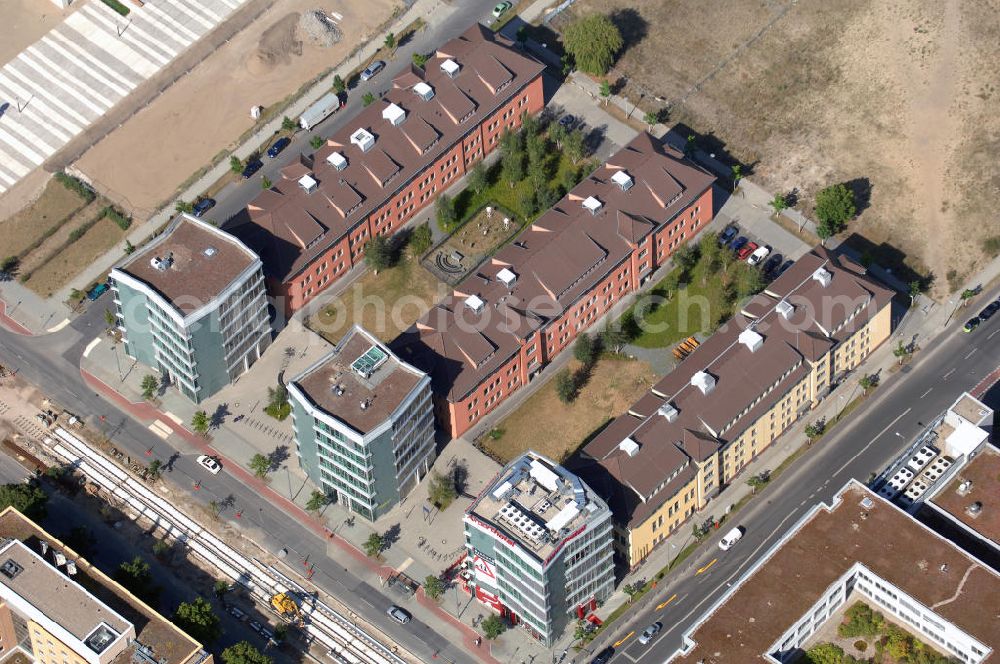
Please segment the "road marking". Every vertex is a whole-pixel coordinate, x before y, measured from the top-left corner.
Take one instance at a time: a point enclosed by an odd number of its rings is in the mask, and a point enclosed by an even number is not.
[[[70,319],[67,318],[62,321],[56,325],[52,327],[47,329],[47,332],[53,333],[59,331],[71,323]]]
[[[951,374],[955,372],[955,369],[952,369],[942,376],[942,378],[947,379]]]
[[[657,611],[661,610],[668,605],[674,600],[676,599],[677,595],[675,592],[670,598],[663,602],[659,604],[655,607]]]
[[[998,329],[994,331],[987,337],[988,340],[994,338],[992,337],[999,333],[1000,333],[1000,329]]]
[[[89,353],[98,345],[99,345],[102,339],[99,337],[92,340],[85,348],[83,353],[83,357],[88,357]]]
[[[963,358],[965,359],[969,359],[978,349],[979,348],[974,348]]]
[[[920,397],[921,399],[925,397],[931,392],[933,388],[928,388]]]
[[[911,411],[911,408],[907,408],[904,412],[899,415],[874,437],[860,450],[843,464],[833,475],[834,478],[842,472],[842,471],[862,454],[880,437],[906,415]]]
[[[631,631],[621,639],[613,644],[613,647],[617,648],[622,644],[626,642],[630,637],[634,635],[634,631],[635,630]]]
[[[167,417],[172,420],[177,424],[183,426],[184,422],[181,418],[174,414],[166,410],[163,414]]]
[[[165,440],[173,431],[161,420],[156,420],[148,427],[153,433]]]
[[[718,558],[715,558],[706,565],[704,567],[700,568],[696,571],[696,575],[699,575],[707,571],[717,562]]]
[[[412,557],[407,557],[403,562],[397,569],[397,572],[402,572],[406,570],[414,561]]]

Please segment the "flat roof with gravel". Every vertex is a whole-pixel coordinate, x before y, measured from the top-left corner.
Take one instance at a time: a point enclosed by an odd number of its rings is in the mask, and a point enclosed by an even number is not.
[[[929,502],[933,505],[981,536],[1000,547],[1000,451],[988,443],[981,448],[977,455],[962,468],[949,484],[937,493]]]

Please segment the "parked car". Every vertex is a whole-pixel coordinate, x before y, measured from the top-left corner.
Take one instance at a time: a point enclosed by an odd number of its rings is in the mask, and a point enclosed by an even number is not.
[[[742,248],[746,243],[747,245],[748,239],[744,236],[738,236],[737,238],[731,241],[729,245],[729,249],[735,252]]]
[[[638,640],[640,644],[645,645],[651,642],[651,641],[662,629],[662,622],[655,622],[647,627],[641,634]]]
[[[260,635],[268,641],[272,641],[274,638],[274,633],[270,630],[266,628],[261,628]]]
[[[211,198],[202,198],[195,203],[193,207],[193,214],[197,217],[201,217],[210,209],[216,205],[215,199]]]
[[[242,174],[243,179],[249,179],[264,166],[261,160],[258,159],[253,161],[248,162],[245,167]]]
[[[768,275],[775,271],[782,264],[783,258],[781,254],[772,254],[763,265],[763,272]]]
[[[500,18],[504,14],[511,9],[513,3],[507,1],[496,4],[493,9],[492,14],[494,18]]]
[[[368,81],[376,76],[385,66],[385,62],[381,60],[376,60],[363,70],[360,76],[361,81]]]
[[[757,265],[769,255],[771,250],[766,246],[760,246],[748,257],[747,261],[749,265],[753,266]]]
[[[401,624],[406,624],[411,621],[412,617],[409,612],[395,605],[392,605],[387,609],[386,614],[396,621]]]
[[[984,322],[993,316],[1000,308],[1000,299],[991,303],[984,308],[979,314],[979,319]]]
[[[212,457],[205,455],[201,455],[197,457],[196,462],[204,468],[213,474],[217,474],[221,471],[222,467],[218,460]]]
[[[724,246],[731,242],[738,232],[738,227],[734,224],[733,224],[726,227],[719,235],[719,243]]]
[[[98,284],[89,290],[86,294],[87,299],[91,301],[95,301],[109,289],[109,285],[105,282],[101,282],[103,283]]]
[[[743,534],[742,530],[738,527],[735,527],[726,534],[719,542],[719,548],[724,551],[728,550],[738,542],[742,538]]]
[[[591,664],[607,664],[612,657],[614,653],[614,648],[610,646],[599,652],[591,661]]]
[[[263,628],[261,624],[255,620],[250,620],[248,624],[251,629],[256,633],[260,634],[262,632]]]
[[[267,156],[272,159],[277,157],[291,142],[290,137],[281,137],[267,150]]]
[[[739,260],[747,260],[752,254],[758,250],[759,246],[756,242],[749,242],[744,245],[738,250],[736,255]]]
[[[559,120],[559,124],[563,127],[568,130],[572,129],[577,123],[577,119],[571,114],[564,114]]]
[[[794,261],[790,259],[786,261],[775,271],[774,276],[776,278],[782,274],[789,268],[794,264]]]
[[[236,606],[229,606],[228,612],[236,619],[241,621],[245,621],[247,617],[247,614]]]
[[[978,327],[981,322],[980,318],[976,317],[971,319],[967,321],[963,327],[963,331],[967,333],[971,332]]]

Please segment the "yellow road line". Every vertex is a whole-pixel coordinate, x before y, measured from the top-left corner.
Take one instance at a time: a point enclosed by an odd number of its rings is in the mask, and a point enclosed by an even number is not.
[[[618,647],[622,644],[626,642],[630,637],[634,635],[635,631],[631,631],[621,639],[613,644],[613,647],[617,648]]]
[[[676,592],[675,594],[665,601],[661,603],[656,606],[656,610],[661,610],[672,602],[677,596]]]
[[[696,575],[702,574],[708,570],[717,562],[717,558],[711,561],[705,566],[697,570]]]

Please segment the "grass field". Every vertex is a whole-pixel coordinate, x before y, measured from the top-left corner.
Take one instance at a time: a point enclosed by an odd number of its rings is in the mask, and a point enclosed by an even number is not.
[[[612,359],[599,360],[592,372],[589,380],[572,404],[564,404],[559,400],[553,379],[541,387],[516,410],[498,424],[495,430],[504,432],[498,439],[487,434],[479,444],[489,454],[505,464],[530,448],[559,462],[569,457],[591,433],[610,419],[620,415],[651,386],[656,377],[646,362]],[[574,371],[581,366],[573,359],[569,370]]]
[[[122,241],[126,234],[117,224],[108,217],[104,217],[85,232],[80,239],[68,245],[65,249],[54,256],[34,272],[25,285],[43,297],[49,297],[79,274],[80,270],[92,263],[110,249]]]
[[[86,205],[86,201],[54,179],[50,179],[44,190],[37,200],[11,217],[0,222],[0,234],[3,238],[3,245],[0,251],[0,258],[8,256],[17,256],[31,247],[48,233],[54,227],[62,223],[72,214]]]
[[[383,341],[389,342],[411,325],[447,293],[442,283],[437,280],[405,251],[398,264],[377,274],[371,269],[339,295],[318,314],[310,318],[308,326],[329,341],[336,344],[353,324],[358,323]]]

